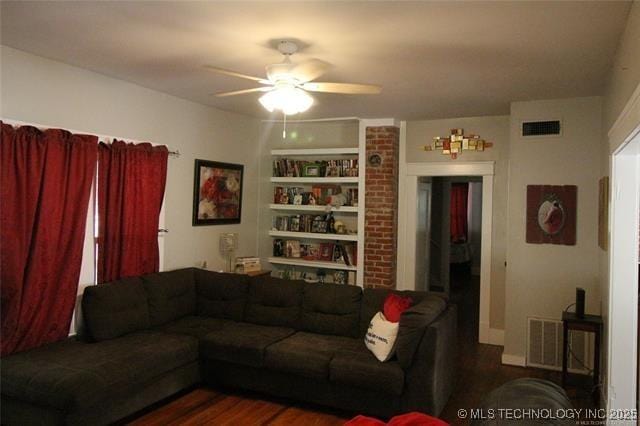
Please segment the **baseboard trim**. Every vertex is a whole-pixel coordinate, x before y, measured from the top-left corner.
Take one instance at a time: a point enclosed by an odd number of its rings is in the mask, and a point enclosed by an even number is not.
[[[500,329],[490,328],[489,331],[489,337],[488,341],[490,345],[504,346],[504,330]]]
[[[521,356],[506,354],[502,353],[502,364],[515,366],[524,367],[526,366],[526,361],[525,357]]]

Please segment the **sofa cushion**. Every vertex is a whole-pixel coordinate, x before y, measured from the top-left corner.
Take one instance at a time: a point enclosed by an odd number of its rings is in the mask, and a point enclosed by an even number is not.
[[[248,292],[249,277],[241,274],[222,273],[199,269],[195,272],[196,280],[197,302],[197,314],[201,316],[206,316],[227,319],[237,321],[242,321],[244,313]]]
[[[336,383],[365,389],[377,392],[398,395],[402,395],[404,384],[404,372],[397,361],[379,362],[371,353],[360,351],[356,352],[337,352],[329,364],[330,380]]]
[[[78,410],[94,406],[112,398],[130,393],[134,396],[139,387],[172,370],[196,361],[198,357],[198,342],[194,337],[146,331],[129,334],[119,338],[96,343],[85,343],[71,339],[51,344],[32,350],[4,357],[1,364],[2,396],[41,406],[67,411]]]
[[[290,328],[268,326],[246,323],[230,323],[221,329],[204,337],[201,342],[201,354],[204,358],[257,367],[264,366],[264,354],[267,347],[293,334],[296,331]]]
[[[323,335],[304,332],[297,333],[267,347],[265,364],[268,368],[301,376],[321,380],[328,380],[329,374],[329,363],[336,352],[343,351],[351,352],[365,350],[363,341],[359,339],[340,336]]]
[[[304,285],[304,281],[298,280],[295,281],[275,278],[268,276],[261,276],[252,278],[249,288],[249,294],[245,314],[244,321],[256,324],[289,327],[294,328],[298,326],[300,314]]]
[[[194,268],[186,268],[170,271],[162,272],[146,275],[141,277],[145,285],[148,297],[149,305],[149,314],[152,327],[161,325],[188,315],[193,315],[196,310],[196,296],[195,287]]]
[[[401,317],[399,330],[396,342],[396,355],[401,366],[406,369],[410,367],[413,362],[414,355],[426,328],[446,309],[446,302],[441,297],[433,295],[427,295],[421,302],[404,311]]]
[[[361,305],[360,326],[360,335],[364,336],[371,320],[376,313],[383,310],[385,300],[389,294],[394,294],[403,297],[410,297],[413,301],[412,306],[421,302],[423,298],[429,293],[412,291],[402,291],[382,289],[372,289],[368,288],[363,291],[363,296]]]
[[[303,296],[301,329],[317,333],[354,337],[358,336],[358,326],[362,293],[361,288],[356,286],[329,284],[314,284],[306,283]]]
[[[85,287],[82,301],[82,310],[88,335],[95,341],[100,341],[115,338],[133,332],[149,328],[150,322],[147,297],[142,280],[138,277],[131,277],[108,283]]]
[[[158,327],[158,330],[169,333],[182,334],[189,335],[201,339],[210,333],[221,329],[230,323],[234,323],[230,320],[216,318],[196,316],[187,316]]]

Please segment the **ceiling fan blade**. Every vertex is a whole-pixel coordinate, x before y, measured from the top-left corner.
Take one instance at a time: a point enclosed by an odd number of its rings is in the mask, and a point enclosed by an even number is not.
[[[314,92],[334,93],[347,94],[379,94],[381,91],[381,86],[365,84],[338,83],[326,82],[309,82],[301,85],[303,89]]]
[[[291,70],[291,74],[298,80],[301,82],[307,82],[315,79],[327,72],[331,66],[329,63],[316,59],[311,59],[306,61],[305,61],[298,64]]]
[[[265,92],[273,90],[273,88],[271,87],[257,87],[259,88],[255,88],[240,90],[226,92],[216,93],[215,96],[218,97],[223,97],[239,95],[248,93],[261,92]]]
[[[248,75],[225,69],[216,67],[209,65],[204,65],[204,67],[214,72],[221,74],[242,78],[250,80],[257,81],[263,84],[272,84],[271,82],[265,79]]]

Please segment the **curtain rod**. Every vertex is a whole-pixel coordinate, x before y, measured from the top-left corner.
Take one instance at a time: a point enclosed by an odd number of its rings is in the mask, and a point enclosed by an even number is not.
[[[79,130],[71,129],[63,129],[72,133],[89,134],[98,137],[99,142],[111,143],[114,139],[125,140],[136,143],[151,143],[147,141],[141,141],[129,138],[124,138],[106,135],[96,134],[93,132],[88,132]],[[57,126],[51,126],[20,121],[16,120],[0,118],[4,122],[11,125],[16,126],[30,126],[38,128],[40,130],[44,130],[52,128],[60,128]],[[179,150],[173,151],[169,150],[169,156],[180,157],[181,154]]]

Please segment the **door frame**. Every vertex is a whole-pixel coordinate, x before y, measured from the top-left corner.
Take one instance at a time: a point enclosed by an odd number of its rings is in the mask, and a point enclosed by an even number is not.
[[[479,343],[496,344],[503,345],[500,339],[490,337],[495,334],[490,331],[491,260],[492,244],[493,182],[495,162],[491,161],[479,162],[443,162],[403,163],[404,147],[401,143],[400,152],[398,214],[397,273],[396,281],[398,290],[415,290],[415,251],[416,243],[415,234],[416,226],[417,186],[419,177],[436,176],[482,176],[482,206],[481,263],[480,284]],[[401,128],[401,140],[405,130],[403,121]]]
[[[626,106],[608,133],[611,177],[610,206],[610,232],[608,310],[605,322],[607,329],[607,409],[629,409],[636,408],[638,353],[637,331],[638,327],[638,221],[640,210],[640,86],[638,85]]]

